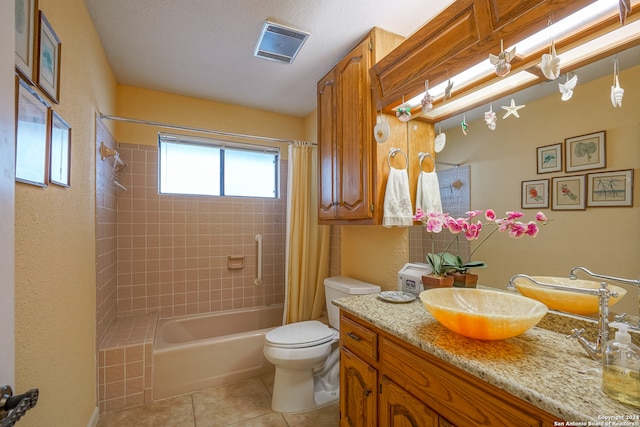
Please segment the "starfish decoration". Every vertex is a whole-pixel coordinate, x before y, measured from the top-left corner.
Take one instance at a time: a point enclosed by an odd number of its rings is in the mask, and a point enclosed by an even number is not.
[[[443,101],[449,99],[447,98],[451,98],[451,91],[453,87],[453,83],[450,78],[448,81],[447,87],[445,89]]]
[[[619,12],[621,25],[624,25],[625,21],[626,18],[631,10],[631,0],[619,0],[619,7],[620,11]]]
[[[519,118],[518,110],[525,107],[525,105],[515,105],[515,101],[512,97],[510,106],[501,106],[501,108],[507,111],[502,118],[505,119],[511,115],[516,116],[514,117]]]

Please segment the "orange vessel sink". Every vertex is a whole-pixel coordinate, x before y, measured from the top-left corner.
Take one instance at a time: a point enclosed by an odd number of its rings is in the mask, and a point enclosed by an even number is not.
[[[527,297],[532,298],[545,304],[550,309],[574,314],[585,315],[598,312],[599,298],[594,295],[581,294],[570,291],[541,287],[523,278],[519,277],[514,280],[514,284],[520,293]],[[545,276],[530,276],[535,280],[541,283],[566,286],[570,287],[596,290],[600,288],[600,282],[594,281],[576,279],[572,280],[568,278]],[[622,287],[609,284],[608,288],[610,291],[618,293],[618,297],[610,297],[609,302],[610,307],[617,303],[628,292]]]
[[[530,298],[503,292],[482,289],[462,288],[442,288],[426,290],[420,293],[419,297],[426,308],[442,325],[453,331],[466,337],[483,340],[501,340],[522,334],[537,324],[548,311],[547,307],[543,304]]]

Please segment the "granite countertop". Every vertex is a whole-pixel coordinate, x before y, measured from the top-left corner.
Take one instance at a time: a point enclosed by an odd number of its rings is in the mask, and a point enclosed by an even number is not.
[[[572,422],[600,422],[605,425],[606,420],[615,420],[618,416],[617,422],[630,422],[619,425],[640,426],[640,419],[624,419],[625,416],[640,414],[640,408],[623,404],[606,396],[601,389],[601,374],[595,371],[601,364],[591,359],[575,339],[567,339],[565,334],[538,327],[534,327],[520,336],[500,341],[483,341],[466,338],[449,330],[436,321],[418,299],[408,303],[400,304],[386,302],[375,295],[360,295],[333,300],[333,304],[363,320],[467,372],[564,420]]]

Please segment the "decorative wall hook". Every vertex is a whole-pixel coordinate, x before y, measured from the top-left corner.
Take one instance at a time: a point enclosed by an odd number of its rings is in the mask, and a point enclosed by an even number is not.
[[[503,44],[503,40],[501,40],[501,52],[497,55],[489,54],[489,59],[492,65],[494,65],[496,69],[495,71],[497,75],[503,77],[507,75],[511,71],[511,66],[510,62],[515,56],[515,47],[510,51],[504,50]]]

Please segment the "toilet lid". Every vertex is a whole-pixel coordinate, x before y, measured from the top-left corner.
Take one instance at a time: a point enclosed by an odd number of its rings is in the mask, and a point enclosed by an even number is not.
[[[318,321],[306,321],[289,324],[279,327],[267,333],[265,337],[267,343],[275,347],[288,348],[294,348],[311,347],[317,345],[323,344],[332,340],[336,336],[336,332],[325,324]]]

